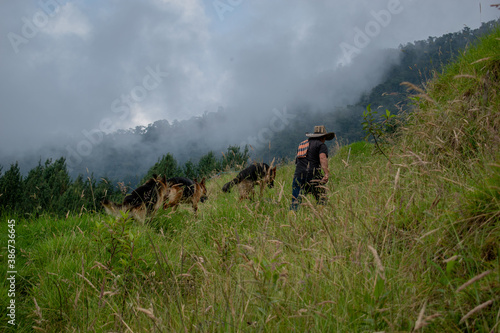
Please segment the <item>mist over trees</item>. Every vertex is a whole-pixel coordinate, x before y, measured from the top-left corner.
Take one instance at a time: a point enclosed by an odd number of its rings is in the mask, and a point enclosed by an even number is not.
[[[241,131],[242,126],[233,127],[226,124],[249,121],[230,110],[221,110],[182,121],[159,120],[149,125],[102,135],[91,147],[91,152],[86,156],[77,155],[78,141],[69,140],[64,148],[46,147],[30,155],[19,159],[8,167],[0,165],[0,207],[2,211],[16,211],[36,215],[42,212],[51,212],[59,215],[100,209],[100,202],[104,197],[119,200],[132,188],[140,184],[153,174],[164,174],[168,177],[181,176],[192,178],[208,177],[220,172],[239,169],[252,161],[270,162],[274,159],[285,160],[293,158],[298,143],[303,140],[305,132],[312,131],[315,125],[322,124],[330,131],[334,131],[339,141],[344,144],[360,141],[364,136],[361,123],[363,112],[369,103],[374,108],[386,108],[396,114],[411,107],[407,89],[400,83],[406,81],[421,86],[463,52],[481,36],[491,31],[499,22],[492,20],[474,31],[466,27],[462,31],[402,45],[398,50],[388,50],[391,54],[397,51],[401,60],[387,71],[385,80],[363,95],[356,104],[325,109],[305,104],[299,104],[284,110],[270,110],[270,119],[255,119],[262,130],[258,133]],[[240,137],[239,142],[228,142],[229,137]]]
[[[338,140],[345,144],[362,140],[365,135],[361,126],[363,112],[369,104],[374,109],[388,109],[393,114],[399,114],[403,111],[411,111],[411,99],[407,98],[414,92],[408,92],[408,88],[400,83],[408,82],[421,87],[437,73],[442,73],[447,65],[451,63],[477,41],[481,37],[491,32],[498,25],[499,21],[491,21],[483,24],[480,28],[472,30],[466,26],[461,32],[450,33],[440,37],[430,37],[426,40],[411,42],[400,46],[398,50],[401,54],[400,63],[391,67],[387,72],[384,80],[370,91],[363,94],[358,103],[341,107],[337,107],[327,111],[323,110],[316,110],[305,105],[297,111],[297,120],[289,128],[274,135],[270,146],[261,147],[255,151],[257,156],[271,156],[285,159],[293,157],[296,150],[296,145],[303,139],[305,131],[312,131],[315,125],[322,124],[330,131],[335,131]]]
[[[408,105],[409,101],[407,97],[407,88],[401,85],[402,82],[409,82],[418,86],[423,86],[426,82],[434,77],[436,73],[442,73],[447,65],[451,63],[471,46],[477,42],[478,38],[492,32],[495,27],[498,26],[499,20],[484,23],[477,29],[472,30],[466,26],[461,32],[449,33],[440,37],[430,37],[426,40],[422,40],[408,43],[399,47],[402,54],[401,61],[398,66],[394,66],[387,72],[385,80],[361,98],[359,105],[365,108],[369,104],[375,107],[381,107],[389,109],[392,113],[397,113],[400,109],[396,106],[405,107]]]

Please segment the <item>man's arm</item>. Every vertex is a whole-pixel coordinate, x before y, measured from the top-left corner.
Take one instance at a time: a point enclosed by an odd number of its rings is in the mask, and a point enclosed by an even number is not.
[[[324,173],[324,177],[322,178],[321,182],[327,183],[329,178],[329,173],[328,163],[328,159],[325,153],[322,153],[319,155],[320,159],[320,164],[322,169]]]

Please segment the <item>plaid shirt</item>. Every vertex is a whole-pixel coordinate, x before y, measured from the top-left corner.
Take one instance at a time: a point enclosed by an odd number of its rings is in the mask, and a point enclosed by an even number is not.
[[[299,146],[297,152],[297,158],[304,158],[306,157],[309,146],[309,140],[307,139],[303,141],[299,144]]]

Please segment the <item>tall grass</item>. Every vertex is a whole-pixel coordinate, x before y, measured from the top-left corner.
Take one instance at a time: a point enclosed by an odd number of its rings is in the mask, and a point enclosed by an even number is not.
[[[495,332],[500,330],[499,210],[498,109],[498,48],[500,35],[497,31],[432,83],[397,136],[396,144],[388,148],[393,165],[366,143],[358,143],[348,146],[333,145],[329,162],[332,173],[327,205],[319,206],[308,196],[297,213],[289,212],[293,164],[280,165],[274,188],[253,201],[239,201],[237,191],[227,194],[219,189],[235,175],[227,174],[212,178],[208,184],[209,200],[200,205],[198,218],[187,205],[176,212],[162,211],[147,226],[139,225],[125,218],[116,220],[96,213],[54,220],[48,217],[20,221],[18,231],[19,264],[18,325],[19,332],[232,332],[367,332],[384,331]],[[0,291],[0,304],[5,308],[7,300],[4,286]],[[2,321],[2,328],[12,329]]]

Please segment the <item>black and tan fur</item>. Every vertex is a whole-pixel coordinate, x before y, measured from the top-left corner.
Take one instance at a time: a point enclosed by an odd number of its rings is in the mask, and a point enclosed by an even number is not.
[[[238,185],[240,200],[246,199],[250,197],[254,198],[254,185],[260,185],[260,195],[261,196],[266,185],[270,188],[274,188],[274,180],[276,176],[276,167],[271,167],[265,163],[254,163],[240,172],[234,179],[224,185],[222,189],[223,192],[229,192],[233,186]]]
[[[188,178],[184,177],[175,177],[167,180],[167,184],[171,189],[168,200],[164,203],[164,209],[172,207],[174,212],[177,208],[180,203],[188,203],[192,205],[193,210],[195,214],[197,214],[198,206],[198,202],[203,202],[208,199],[206,186],[205,185],[205,177],[199,183],[196,179],[192,180]]]
[[[124,212],[125,214],[127,211],[130,217],[144,223],[146,219],[154,216],[158,210],[168,198],[171,191],[176,191],[177,189],[168,185],[165,178],[154,175],[154,176],[147,181],[142,185],[134,190],[126,196],[121,204],[115,203],[105,199],[102,203],[107,214],[120,218]]]

